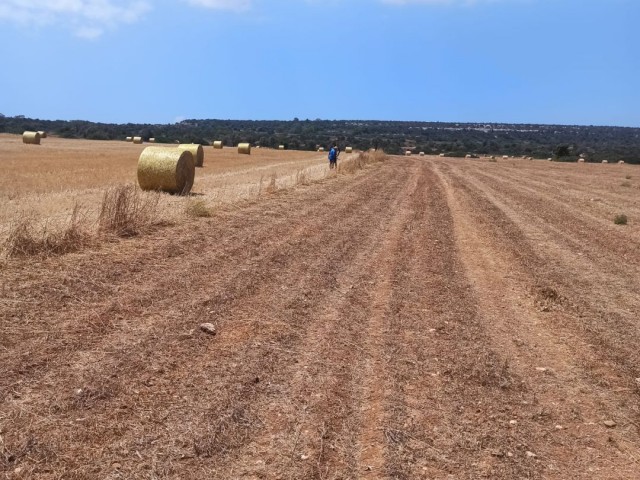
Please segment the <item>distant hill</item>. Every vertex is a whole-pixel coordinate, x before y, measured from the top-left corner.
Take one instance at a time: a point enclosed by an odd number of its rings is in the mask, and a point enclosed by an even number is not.
[[[154,137],[158,143],[201,143],[207,145],[216,140],[223,140],[226,145],[235,145],[241,141],[272,148],[283,144],[289,149],[314,150],[319,146],[326,146],[335,141],[343,148],[348,145],[358,149],[381,148],[392,154],[402,153],[407,149],[433,154],[444,152],[452,156],[463,156],[467,153],[524,156],[539,158],[556,157],[560,160],[573,161],[582,153],[588,161],[623,160],[628,163],[640,163],[640,128],[521,124],[495,124],[380,121],[348,121],[312,120],[270,121],[226,120],[186,120],[173,124],[109,124],[84,121],[38,120],[21,116],[7,117],[0,115],[0,132],[20,134],[25,130],[44,130],[59,137],[105,140],[123,140],[127,136],[139,135],[146,139]]]

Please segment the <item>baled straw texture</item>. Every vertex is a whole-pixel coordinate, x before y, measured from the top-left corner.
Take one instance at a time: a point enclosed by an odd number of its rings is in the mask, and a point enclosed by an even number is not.
[[[45,131],[38,131],[37,133],[39,134],[41,139],[46,138],[47,138],[47,132]]]
[[[180,144],[177,149],[189,151],[193,156],[196,167],[203,167],[204,155],[204,151],[202,145],[198,144]]]
[[[345,153],[351,153],[353,152],[353,148],[349,146],[345,148]]]
[[[213,144],[213,148],[216,149],[222,149],[223,147],[223,142],[221,141],[214,141]]]
[[[28,144],[34,144],[39,145],[40,143],[40,136],[38,132],[26,131],[23,134],[23,143]]]
[[[195,174],[195,163],[191,151],[167,147],[154,147],[146,147],[139,157],[137,175],[141,190],[157,190],[177,194],[185,195],[189,193],[193,185]]]
[[[238,146],[238,153],[241,154],[245,154],[249,155],[251,152],[251,147],[250,143],[239,143]]]
[[[134,137],[133,138],[133,143],[136,144],[142,144],[143,142],[142,137],[138,136]]]

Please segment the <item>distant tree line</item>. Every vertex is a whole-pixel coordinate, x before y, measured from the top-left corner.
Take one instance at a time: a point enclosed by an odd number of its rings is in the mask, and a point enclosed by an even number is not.
[[[342,149],[348,145],[357,149],[380,148],[391,154],[400,154],[408,149],[429,154],[445,153],[450,156],[461,157],[467,154],[482,154],[525,156],[543,159],[553,157],[562,161],[574,161],[582,155],[587,161],[601,162],[604,158],[612,162],[622,160],[628,163],[640,163],[640,128],[551,125],[519,124],[495,124],[420,122],[300,120],[283,121],[207,120],[186,120],[173,124],[108,124],[85,121],[39,120],[21,116],[7,117],[0,115],[0,132],[19,134],[26,130],[44,130],[59,137],[104,140],[123,140],[128,136],[140,136],[144,139],[155,138],[157,143],[199,143],[208,145],[215,140],[222,140],[227,145],[235,145],[240,142],[274,148],[283,143],[288,149],[314,150],[319,146],[328,147],[330,143],[337,142]]]

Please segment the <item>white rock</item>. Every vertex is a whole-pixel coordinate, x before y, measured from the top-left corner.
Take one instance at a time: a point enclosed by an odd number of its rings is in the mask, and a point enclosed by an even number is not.
[[[200,325],[200,329],[204,332],[210,335],[216,335],[216,330],[214,325],[210,323],[204,323]]]
[[[526,454],[527,457],[532,458],[536,458],[537,456],[536,454],[530,451],[527,451]]]

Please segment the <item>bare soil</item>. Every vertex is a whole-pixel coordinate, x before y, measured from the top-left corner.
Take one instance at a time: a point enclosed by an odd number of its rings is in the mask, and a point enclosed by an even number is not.
[[[640,471],[640,247],[640,170],[631,166],[559,165],[548,162],[460,160],[426,157],[396,157],[358,172],[268,195],[250,204],[216,210],[212,217],[193,219],[137,238],[109,243],[78,253],[43,259],[8,259],[0,269],[0,471],[6,478],[79,479],[319,478],[540,479],[637,479]],[[627,213],[628,226],[613,225],[614,214]],[[198,329],[204,322],[215,325],[215,336]]]

